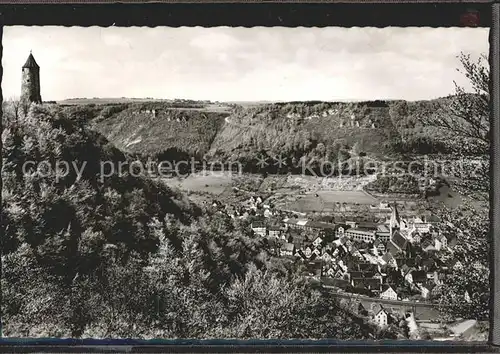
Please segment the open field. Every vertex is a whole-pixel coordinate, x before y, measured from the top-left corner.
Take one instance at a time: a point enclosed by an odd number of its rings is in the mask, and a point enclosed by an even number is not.
[[[377,204],[380,202],[375,198],[363,191],[357,191],[325,190],[309,194],[296,196],[296,198],[287,198],[283,200],[285,209],[298,211],[299,212],[323,212],[346,211],[353,206],[344,206],[343,203],[352,205],[355,204],[364,205]]]
[[[94,104],[98,104],[102,105],[111,104],[135,103],[158,102],[164,102],[168,101],[163,99],[143,98],[128,98],[122,97],[124,98],[79,98],[62,100],[57,102],[58,104],[65,105],[77,105]]]
[[[402,196],[396,197],[378,198],[359,188],[368,182],[372,177],[353,178],[345,177],[341,179],[335,178],[323,178],[310,176],[286,175],[270,175],[265,178],[258,174],[241,174],[226,172],[207,172],[193,174],[186,178],[167,178],[162,180],[170,187],[197,194],[203,199],[217,197],[222,201],[245,199],[250,194],[259,194],[264,197],[269,196],[266,202],[274,204],[277,208],[302,213],[361,213],[377,218],[386,217],[387,210],[381,210],[377,208],[380,202],[397,201],[402,213],[421,213],[429,201],[423,199],[406,199]],[[196,197],[191,193],[192,198]]]
[[[224,191],[232,186],[232,177],[228,174],[216,173],[206,174],[202,173],[193,174],[185,178],[167,178],[162,180],[171,187],[180,189],[184,191],[193,192],[203,192],[218,195],[222,194]]]
[[[361,190],[346,191],[342,190],[332,190],[330,191],[327,190],[323,191],[318,191],[319,198],[323,200],[328,203],[338,203],[361,204],[378,204],[379,202],[378,200],[367,193]]]
[[[181,104],[185,103],[187,107],[173,107],[170,109],[194,110],[199,111],[218,112],[222,112],[226,113],[230,111],[230,107],[226,104],[222,103],[202,102],[187,102],[163,99],[145,98],[76,98],[74,99],[68,99],[60,101],[57,101],[57,104],[64,105],[87,105],[91,104],[98,105],[133,104],[148,103],[160,103],[181,105]],[[189,107],[193,104],[199,105],[199,107]]]

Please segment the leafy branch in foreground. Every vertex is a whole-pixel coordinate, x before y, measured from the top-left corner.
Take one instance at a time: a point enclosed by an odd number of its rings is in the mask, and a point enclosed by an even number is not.
[[[474,61],[469,54],[461,53],[458,57],[463,68],[456,70],[463,73],[470,83],[473,93],[466,92],[465,88],[454,82],[455,88],[455,94],[449,98],[448,104],[431,116],[423,118],[427,125],[434,127],[445,133],[457,143],[459,138],[461,142],[454,147],[465,154],[487,154],[489,147],[489,118],[490,106],[489,83],[489,70],[487,58],[484,54]]]
[[[438,227],[443,234],[454,233],[457,237],[457,243],[449,257],[458,260],[464,268],[453,269],[450,275],[444,282],[441,294],[438,300],[444,314],[444,319],[453,320],[460,318],[487,320],[489,311],[489,259],[488,255],[489,243],[489,221],[488,214],[467,203],[454,209],[437,208],[442,222]]]

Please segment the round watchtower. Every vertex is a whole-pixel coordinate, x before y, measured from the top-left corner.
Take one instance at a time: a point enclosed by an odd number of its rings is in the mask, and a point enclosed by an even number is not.
[[[28,103],[42,103],[40,92],[40,75],[39,77],[40,67],[36,62],[31,52],[29,56],[22,68],[22,79],[21,98],[21,102]]]

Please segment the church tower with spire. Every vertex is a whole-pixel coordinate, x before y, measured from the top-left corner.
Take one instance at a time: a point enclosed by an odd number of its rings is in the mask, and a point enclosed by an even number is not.
[[[401,226],[401,222],[397,208],[396,203],[394,203],[394,204],[391,208],[392,210],[389,227],[390,227],[390,232],[391,238],[395,231],[396,231],[400,230]]]
[[[36,62],[30,50],[30,54],[22,68],[22,77],[21,98],[21,102],[26,104],[35,103],[42,103],[40,92],[40,74],[39,76],[40,68]]]

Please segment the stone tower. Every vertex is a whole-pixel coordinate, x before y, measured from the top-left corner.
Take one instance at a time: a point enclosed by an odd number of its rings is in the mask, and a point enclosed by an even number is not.
[[[30,103],[42,103],[40,92],[40,75],[39,77],[40,67],[36,62],[31,52],[29,56],[22,68],[22,79],[21,98],[21,102],[29,104]]]

